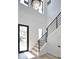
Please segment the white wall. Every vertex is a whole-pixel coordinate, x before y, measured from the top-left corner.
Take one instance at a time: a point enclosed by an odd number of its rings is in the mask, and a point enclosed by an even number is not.
[[[41,28],[43,29],[43,33],[46,31],[44,29],[46,28],[45,24],[46,26],[46,17],[43,17],[45,16],[38,13],[38,12],[34,10],[30,7],[30,8],[23,5],[19,3],[18,8],[19,6],[18,11],[19,9],[18,14],[18,23],[21,24],[29,25],[29,37],[30,43],[29,41],[30,45],[30,51],[31,49],[36,41],[37,41],[38,37],[38,29]]]
[[[47,25],[51,23],[51,20],[52,22],[54,18],[58,15],[61,10],[61,0],[51,0],[51,2],[47,7],[47,14],[48,16]]]
[[[50,34],[49,35],[47,41],[48,39],[47,45],[48,43],[47,52],[58,57],[61,57],[61,48],[57,48],[59,47],[57,46],[61,44],[61,27],[59,27],[59,28],[55,30]],[[48,17],[47,22],[47,26],[51,23],[60,12],[61,10],[61,0],[51,0],[51,2],[47,7],[47,17],[48,15],[47,19]]]
[[[61,45],[61,26],[59,26],[58,29],[55,30],[48,36],[47,41],[48,45],[47,50],[47,52],[55,56],[60,57],[61,57],[61,49],[57,47],[59,46],[57,45]]]

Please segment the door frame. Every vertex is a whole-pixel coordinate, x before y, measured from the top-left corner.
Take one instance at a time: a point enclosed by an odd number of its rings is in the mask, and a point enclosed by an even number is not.
[[[21,53],[29,51],[29,26],[27,25],[22,24],[18,24],[18,53]],[[20,51],[20,26],[28,27],[27,28],[27,49],[22,51]]]

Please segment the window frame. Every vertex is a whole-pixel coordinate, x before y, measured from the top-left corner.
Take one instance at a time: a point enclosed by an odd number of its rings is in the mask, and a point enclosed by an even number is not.
[[[29,5],[29,0],[28,1],[28,2],[24,0],[24,3],[28,5]]]

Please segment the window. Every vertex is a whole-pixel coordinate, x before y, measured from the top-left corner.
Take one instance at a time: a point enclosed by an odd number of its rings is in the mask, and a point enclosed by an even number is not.
[[[20,0],[20,3],[28,7],[30,6],[33,7],[32,5],[31,6],[32,0]],[[43,14],[43,2],[45,1],[41,0],[40,0],[40,4],[41,3],[39,7],[38,8],[38,9],[33,8],[36,10],[40,13]],[[38,7],[37,6],[37,4],[36,6],[34,2],[34,4],[35,6],[34,7]],[[36,1],[37,0],[35,0],[35,1]]]
[[[43,14],[43,1],[42,1],[38,11],[39,13]]]
[[[29,6],[29,0],[20,0],[20,3],[26,6]]]
[[[39,28],[38,31],[38,39],[40,39],[42,37],[43,33],[42,28]]]

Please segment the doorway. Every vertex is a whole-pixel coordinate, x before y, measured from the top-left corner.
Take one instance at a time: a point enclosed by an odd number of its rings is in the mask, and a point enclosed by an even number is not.
[[[28,51],[29,51],[29,26],[28,25],[18,24],[18,53],[22,53]]]

